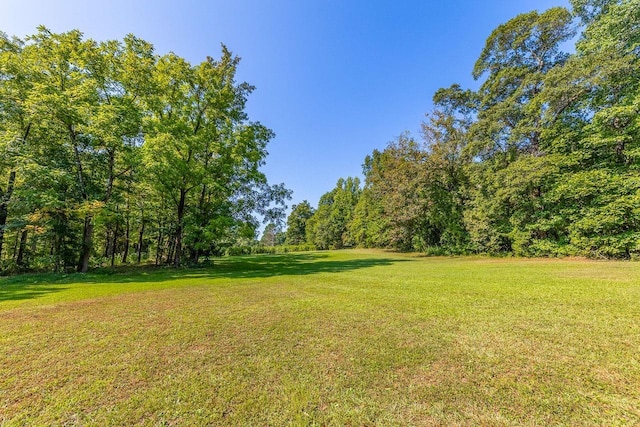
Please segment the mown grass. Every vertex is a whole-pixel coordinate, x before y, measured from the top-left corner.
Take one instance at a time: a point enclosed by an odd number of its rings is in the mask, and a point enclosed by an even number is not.
[[[640,264],[619,262],[462,258],[424,258],[374,251],[345,251],[229,258],[199,270],[154,270],[107,275],[31,276],[0,279],[0,424],[13,425],[550,425],[613,425],[640,424]]]

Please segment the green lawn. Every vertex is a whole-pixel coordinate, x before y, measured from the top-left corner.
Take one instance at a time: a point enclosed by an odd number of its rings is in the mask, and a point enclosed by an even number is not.
[[[616,262],[467,258],[426,258],[374,251],[344,251],[222,259],[210,268],[195,270],[150,270],[131,273],[58,276],[38,275],[0,279],[0,424],[11,425],[412,425],[605,425],[640,424],[640,263]]]

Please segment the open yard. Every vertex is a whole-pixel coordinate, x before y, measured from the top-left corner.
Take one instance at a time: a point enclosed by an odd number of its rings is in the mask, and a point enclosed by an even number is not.
[[[621,262],[468,258],[425,258],[378,251],[340,251],[218,259],[213,266],[196,270],[143,270],[132,273],[57,276],[35,275],[0,279],[0,425],[457,425],[640,424],[640,263]]]

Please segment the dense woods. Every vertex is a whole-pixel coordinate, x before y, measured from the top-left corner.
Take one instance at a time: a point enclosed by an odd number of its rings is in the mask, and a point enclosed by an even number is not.
[[[455,84],[437,91],[419,137],[404,132],[383,150],[375,150],[363,160],[364,183],[358,178],[339,179],[335,188],[323,195],[315,209],[307,200],[294,206],[283,230],[284,201],[291,196],[283,184],[271,185],[261,171],[273,131],[246,116],[245,105],[254,87],[234,80],[240,60],[222,45],[221,57],[193,65],[175,54],[157,55],[150,43],[130,35],[121,40],[98,42],[86,38],[78,31],[56,34],[43,27],[23,40],[0,33],[0,262],[2,271],[51,270],[62,271],[133,262],[178,265],[197,262],[204,256],[253,251],[239,244],[269,247],[280,245],[319,249],[369,247],[438,253],[509,253],[521,256],[581,256],[630,259],[640,257],[640,1],[572,0],[572,11],[559,7],[520,15],[492,31],[472,71],[480,89],[471,91]],[[268,223],[260,241],[254,240],[261,219]]]
[[[284,201],[291,193],[282,185],[270,185],[260,169],[267,154],[266,147],[274,132],[259,123],[250,121],[244,107],[253,86],[234,81],[239,59],[223,46],[220,59],[209,58],[195,66],[173,53],[158,57],[149,43],[130,35],[122,41],[97,42],[85,39],[79,31],[55,34],[41,26],[35,34],[23,40],[0,35],[0,198],[0,256],[3,271],[33,269],[86,271],[92,266],[152,260],[157,264],[197,263],[202,255],[220,254],[240,237],[254,237],[260,216],[272,221],[283,215]]]
[[[404,133],[382,151],[376,150],[364,160],[364,184],[362,189],[356,179],[341,179],[333,190],[323,196],[315,213],[306,221],[306,241],[319,248],[376,247],[443,253],[510,253],[521,256],[581,256],[630,259],[640,257],[640,1],[572,0],[573,11],[558,7],[542,12],[530,12],[516,17],[492,31],[471,73],[481,84],[477,91],[466,90],[455,84],[437,91],[433,99],[434,110],[427,115],[420,138]]]

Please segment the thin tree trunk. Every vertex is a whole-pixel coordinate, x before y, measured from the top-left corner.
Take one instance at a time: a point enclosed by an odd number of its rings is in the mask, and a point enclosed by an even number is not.
[[[162,223],[160,223],[160,227],[159,227],[157,243],[156,252],[156,259],[155,264],[156,266],[160,265],[161,261],[162,253],[162,246],[164,243],[164,238],[162,230]]]
[[[17,258],[16,263],[19,267],[24,265],[24,255],[26,248],[28,233],[26,229],[22,231],[20,241]]]
[[[61,267],[64,263],[62,259],[61,251],[62,243],[62,239],[59,235],[55,237],[54,254],[54,269],[57,273],[58,272],[60,271]]]
[[[129,250],[130,242],[130,223],[129,210],[127,205],[126,223],[125,230],[125,239],[122,258],[122,264],[127,263],[128,254]]]
[[[106,258],[108,257],[110,253],[109,251],[111,243],[111,233],[107,226],[107,229],[105,233],[105,238],[104,251],[103,255],[105,259]]]
[[[114,230],[112,242],[111,263],[111,267],[114,267],[117,248],[117,242],[119,231],[119,224],[120,223],[116,222],[115,230]],[[116,210],[117,212],[117,208],[116,206]]]
[[[8,205],[11,198],[13,192],[16,175],[16,171],[11,171],[9,176],[7,188],[6,192],[2,196],[0,200],[0,260],[2,257],[2,251],[4,240],[5,229],[8,216]]]
[[[175,235],[173,236],[168,236],[167,241],[167,248],[166,253],[167,251],[167,256],[165,260],[164,261],[165,264],[169,264],[173,261],[174,257],[175,249]]]
[[[90,255],[92,248],[93,229],[94,229],[92,214],[85,214],[82,243],[80,258],[77,267],[78,272],[84,273],[88,271]],[[68,125],[69,137],[73,145],[79,186],[84,200],[87,201],[89,200],[85,184],[83,168],[78,145],[76,144],[77,140],[77,135],[72,125]]]
[[[11,198],[14,188],[16,173],[15,171],[11,171],[9,176],[7,190],[5,194],[2,199],[0,206],[0,259],[2,252],[2,248],[4,241],[4,235],[6,226],[6,222],[8,217],[8,204]],[[22,137],[22,142],[25,143],[29,135],[31,128],[31,123],[29,122],[24,130]],[[14,260],[16,257],[16,251],[14,247]],[[17,237],[18,233],[16,236],[16,245],[17,243]],[[26,234],[25,237],[26,240]]]
[[[187,191],[181,188],[180,193],[180,197],[178,205],[177,216],[178,223],[177,226],[175,238],[175,254],[173,260],[173,264],[176,268],[181,264],[182,246],[183,222],[185,207],[186,199],[186,195]]]
[[[142,222],[138,240],[137,257],[137,263],[140,264],[141,262],[142,246],[143,242],[143,238],[145,227],[145,222],[143,218]]]
[[[81,254],[77,269],[78,272],[85,273],[88,271],[89,265],[89,261],[92,248],[92,244],[93,230],[94,226],[92,221],[93,219],[91,215],[87,214],[85,217],[83,233],[82,245]]]
[[[192,249],[191,254],[191,259],[193,264],[196,265],[197,265],[199,261],[200,251],[198,248],[194,248],[196,249]]]
[[[33,254],[37,253],[37,249],[38,239],[37,235],[35,235],[30,239],[31,253]]]
[[[207,188],[206,184],[203,183],[201,193],[199,198],[198,209],[200,217],[200,228],[199,232],[196,237],[194,243],[194,248],[191,252],[191,259],[194,264],[198,264],[201,251],[197,246],[201,243],[202,239],[200,234],[206,226],[206,222],[205,209],[204,207],[206,198]]]

